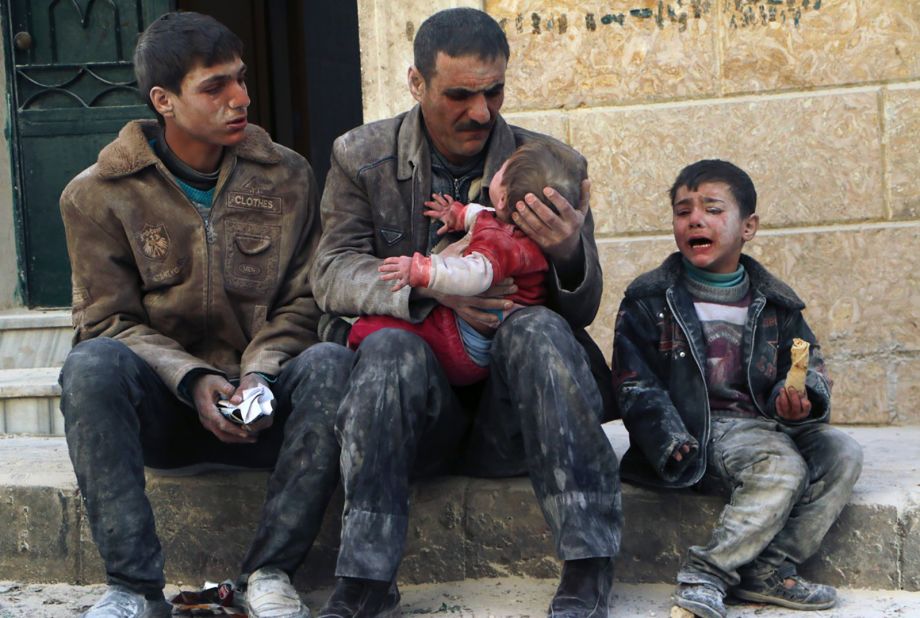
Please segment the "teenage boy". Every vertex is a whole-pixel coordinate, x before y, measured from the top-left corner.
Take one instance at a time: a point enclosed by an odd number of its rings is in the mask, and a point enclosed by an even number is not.
[[[556,205],[557,213],[531,193],[514,208],[513,220],[547,255],[547,305],[526,307],[500,321],[494,310],[509,311],[516,288],[507,280],[480,296],[459,296],[406,287],[394,293],[378,271],[386,258],[414,254],[430,255],[439,243],[440,223],[424,217],[424,204],[434,193],[449,194],[456,201],[489,203],[484,188],[511,153],[524,142],[545,143],[553,139],[509,125],[500,117],[509,47],[500,25],[483,11],[458,7],[436,13],[420,25],[414,41],[414,66],[409,69],[408,86],[418,105],[409,112],[353,130],[336,140],[322,204],[324,234],[315,263],[317,297],[325,310],[344,316],[387,315],[418,323],[439,303],[452,309],[466,321],[495,328],[488,379],[463,391],[453,390],[428,344],[415,334],[391,327],[371,334],[360,344],[337,420],[345,501],[336,588],[319,617],[371,615],[394,612],[400,602],[395,580],[407,533],[410,479],[449,471],[495,477],[528,474],[563,562],[562,577],[550,610],[554,616],[604,616],[612,610],[613,559],[618,551],[622,518],[617,460],[600,426],[605,407],[589,359],[605,369],[602,356],[584,332],[599,308],[602,278],[587,198],[576,207],[551,189],[539,195]]]
[[[109,588],[85,616],[157,617],[171,614],[162,592],[164,559],[145,491],[144,466],[172,470],[213,464],[282,469],[296,468],[314,456],[310,434],[325,431],[341,397],[339,376],[348,371],[351,353],[335,345],[314,345],[319,314],[308,274],[320,231],[314,177],[304,158],[273,142],[263,130],[247,124],[248,95],[240,40],[215,19],[194,13],[169,13],[152,23],[139,39],[134,59],[138,86],[159,121],[131,121],[100,154],[97,163],[76,177],[62,193],[61,208],[73,272],[74,347],[61,370],[62,403],[68,447],[95,542],[104,561]],[[247,427],[223,418],[215,404],[220,398],[239,403],[245,390],[261,385],[270,389],[275,398],[273,416]],[[336,486],[335,466],[322,484]]]
[[[692,547],[677,577],[676,604],[703,618],[722,618],[727,614],[722,599],[730,592],[738,598],[804,610],[831,608],[837,599],[834,588],[806,581],[795,568],[816,552],[824,536],[839,515],[861,470],[862,452],[856,441],[827,424],[830,413],[830,387],[819,346],[801,313],[805,305],[794,292],[741,250],[757,231],[756,191],[748,174],[725,160],[702,160],[683,169],[670,190],[674,236],[678,250],[658,268],[637,278],[627,289],[618,314],[614,343],[614,377],[618,403],[632,443],[621,465],[624,479],[666,488],[700,487],[728,492],[732,498],[716,522],[708,545]],[[785,385],[794,338],[811,345],[803,391]]]

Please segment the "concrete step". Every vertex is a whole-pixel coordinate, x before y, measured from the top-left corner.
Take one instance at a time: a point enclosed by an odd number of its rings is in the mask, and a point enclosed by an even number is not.
[[[64,436],[63,418],[59,410],[60,402],[60,387],[58,383],[59,367],[40,367],[32,368],[0,369],[0,434],[19,434]]]
[[[0,310],[0,434],[63,435],[63,420],[59,411],[60,390],[57,384],[57,377],[65,358],[71,347],[72,330],[70,310],[35,311],[26,309]]]
[[[70,310],[35,311],[23,309],[0,311],[0,369],[11,369],[61,366],[70,349],[73,330]]]
[[[527,479],[484,480],[461,477],[445,477],[415,484],[406,551],[399,575],[403,583],[419,583],[513,576],[552,578],[559,574],[551,537]],[[844,427],[865,447],[865,469],[852,497],[818,554],[801,568],[806,576],[843,588],[920,591],[920,427]],[[90,534],[62,438],[8,437],[0,442],[0,578],[26,582],[103,582],[104,574]],[[257,523],[268,473],[223,473],[181,478],[148,475],[147,489],[156,513],[158,531],[166,553],[167,581],[199,584],[206,579],[219,581],[234,575]],[[688,546],[705,542],[724,501],[690,492],[657,492],[626,485],[623,492],[626,527],[616,577],[622,582],[671,583]],[[299,574],[298,584],[306,588],[329,584],[333,573],[342,503],[340,494],[332,502],[318,541]],[[626,446],[626,433],[618,422],[608,426],[615,449],[621,456]]]
[[[436,618],[510,617],[543,616],[558,582],[554,579],[507,577],[436,583],[400,585],[402,615]],[[807,614],[803,612],[756,604],[728,604],[728,618],[802,618],[806,616],[819,616],[823,618],[883,618],[920,616],[920,593],[913,592],[846,589],[839,591],[838,604],[830,610]],[[42,585],[0,581],[0,615],[4,618],[69,618],[82,613],[97,600],[105,588],[101,585],[80,586],[61,584]],[[674,587],[669,584],[620,584],[615,585],[614,618],[667,618],[672,604],[671,594]],[[307,605],[316,613],[331,593],[330,588],[320,588],[301,596]],[[175,583],[167,584],[165,592],[169,599],[180,589]],[[194,589],[203,582],[190,582],[182,590]]]

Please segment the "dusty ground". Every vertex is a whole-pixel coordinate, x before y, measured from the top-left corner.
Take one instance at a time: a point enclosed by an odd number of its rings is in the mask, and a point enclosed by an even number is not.
[[[468,618],[518,618],[543,616],[555,586],[555,581],[514,578],[469,581],[408,586],[402,587],[404,616]],[[838,607],[828,611],[803,613],[757,605],[733,605],[729,607],[729,618],[901,618],[920,617],[920,593],[886,591],[844,590]],[[103,586],[74,586],[61,584],[25,585],[9,582],[0,582],[0,618],[59,618],[77,616],[92,604],[102,591]],[[669,597],[672,587],[668,585],[637,585],[617,584],[618,604],[615,614],[616,618],[668,618],[671,603]],[[307,603],[315,610],[321,606],[330,591],[321,590],[306,594]],[[167,594],[175,593],[176,587],[167,588]]]

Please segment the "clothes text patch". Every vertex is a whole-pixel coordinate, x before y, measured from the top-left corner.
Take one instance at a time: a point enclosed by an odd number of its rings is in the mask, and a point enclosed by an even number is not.
[[[278,197],[250,194],[235,192],[228,192],[228,206],[232,208],[254,210],[276,214],[281,214],[282,210],[281,206],[282,200]]]

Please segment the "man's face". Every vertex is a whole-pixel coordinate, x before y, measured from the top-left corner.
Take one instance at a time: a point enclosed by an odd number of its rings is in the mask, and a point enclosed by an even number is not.
[[[676,243],[683,256],[696,267],[716,273],[731,273],[737,270],[743,244],[754,237],[758,226],[758,217],[755,213],[745,218],[741,217],[739,206],[727,184],[722,182],[703,182],[693,191],[686,186],[680,187],[676,192],[672,212],[673,231]]]
[[[452,57],[440,52],[436,56],[435,70],[428,83],[413,66],[409,72],[410,91],[420,105],[426,128],[435,147],[450,163],[463,164],[481,153],[489,137],[503,102],[506,61],[501,55],[490,60],[482,59],[475,55]]]
[[[232,61],[208,67],[199,64],[187,73],[181,84],[181,94],[166,93],[172,106],[170,115],[164,114],[169,138],[176,136],[183,142],[209,146],[232,146],[242,141],[247,121],[247,111],[250,101],[245,83],[246,67],[239,57]]]

